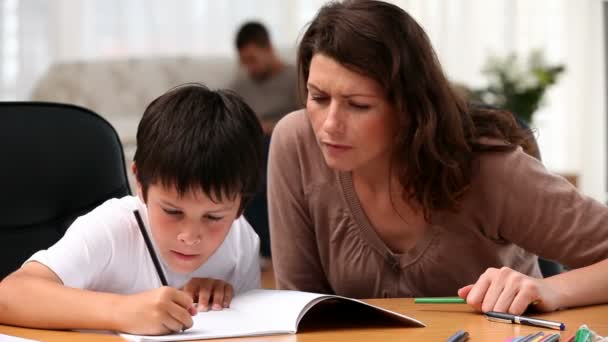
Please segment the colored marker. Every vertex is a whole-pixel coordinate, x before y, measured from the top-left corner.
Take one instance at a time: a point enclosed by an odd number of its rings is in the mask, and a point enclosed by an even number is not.
[[[584,325],[577,330],[575,337],[575,341],[578,342],[587,342],[592,340],[592,337],[590,332]]]
[[[453,335],[449,337],[446,341],[447,342],[464,342],[468,340],[468,336],[469,336],[468,332],[467,332],[463,330],[459,330]]]
[[[422,298],[416,298],[414,299],[414,303],[421,304],[444,304],[453,303],[466,304],[466,300],[462,298],[458,297],[424,297]]]

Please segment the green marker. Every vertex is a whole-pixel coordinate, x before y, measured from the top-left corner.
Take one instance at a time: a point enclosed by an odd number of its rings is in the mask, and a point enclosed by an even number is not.
[[[416,298],[414,299],[414,303],[421,304],[440,304],[457,303],[464,304],[466,303],[465,299],[458,297],[427,297],[425,298]]]
[[[579,342],[585,342],[592,341],[592,337],[590,332],[586,326],[581,326],[577,331],[575,335],[575,341]]]

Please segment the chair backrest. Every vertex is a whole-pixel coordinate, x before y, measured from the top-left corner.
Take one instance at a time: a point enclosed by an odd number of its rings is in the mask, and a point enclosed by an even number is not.
[[[78,217],[111,198],[124,196],[130,193],[121,143],[114,128],[102,117],[87,109],[71,105],[39,102],[0,102],[0,279],[16,269],[30,256],[38,250],[47,248],[62,237],[68,226]]]

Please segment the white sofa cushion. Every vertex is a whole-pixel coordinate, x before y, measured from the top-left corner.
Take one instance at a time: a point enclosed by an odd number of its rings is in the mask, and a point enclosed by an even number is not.
[[[229,58],[198,58],[181,56],[183,57],[139,58],[64,62],[52,65],[35,86],[31,96],[31,100],[62,102],[84,106],[107,118],[115,116],[140,116],[151,101],[172,87],[186,82],[201,82],[212,88],[226,88],[235,77],[238,71],[237,61]]]

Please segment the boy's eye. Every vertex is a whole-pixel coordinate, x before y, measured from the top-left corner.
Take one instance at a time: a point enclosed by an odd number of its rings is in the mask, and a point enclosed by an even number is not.
[[[206,215],[205,214],[205,218],[206,218],[213,221],[219,221],[223,219],[223,217],[222,216],[208,215],[210,214]]]
[[[180,210],[173,209],[163,208],[163,210],[166,214],[174,216],[179,215],[182,213]]]

